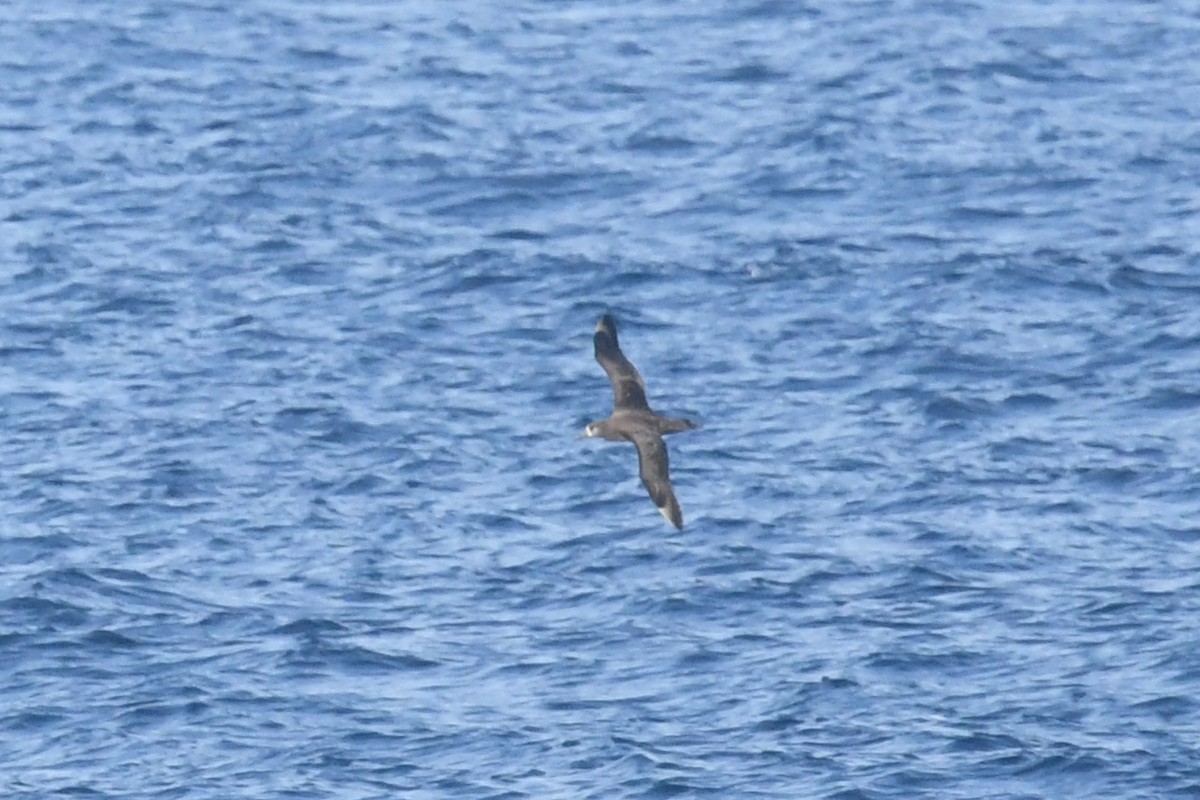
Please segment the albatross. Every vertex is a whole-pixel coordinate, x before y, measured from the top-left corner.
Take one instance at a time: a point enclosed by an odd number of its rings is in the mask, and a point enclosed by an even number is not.
[[[611,381],[614,398],[613,411],[607,419],[592,422],[585,427],[583,437],[598,437],[611,441],[628,441],[634,444],[638,453],[640,477],[660,513],[679,530],[683,528],[682,511],[670,483],[668,452],[662,436],[700,427],[689,420],[659,416],[649,407],[643,380],[637,370],[619,348],[615,320],[606,313],[598,322],[594,335],[595,357]]]

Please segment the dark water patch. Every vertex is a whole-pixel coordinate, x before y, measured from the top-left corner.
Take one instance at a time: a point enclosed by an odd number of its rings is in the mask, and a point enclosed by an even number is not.
[[[1082,467],[1075,472],[1084,482],[1110,489],[1120,489],[1135,483],[1143,477],[1143,472],[1130,467]]]
[[[339,647],[330,649],[326,655],[329,666],[339,667],[351,673],[364,674],[392,674],[397,672],[428,669],[439,666],[440,662],[409,654],[388,654],[362,647]]]
[[[88,646],[110,651],[119,650],[130,650],[139,648],[141,644],[137,640],[115,631],[101,629],[89,633],[83,638]]]
[[[6,715],[0,719],[6,730],[26,732],[35,732],[40,730],[49,729],[53,730],[56,726],[68,720],[66,709],[62,713],[23,711],[10,715]]]
[[[1186,410],[1193,410],[1200,405],[1200,392],[1181,387],[1163,387],[1154,390],[1140,398],[1139,402],[1146,407],[1151,409],[1171,411]]]
[[[318,637],[324,634],[333,634],[347,632],[345,627],[331,620],[304,618],[273,628],[271,634],[298,635],[308,637]]]
[[[767,64],[759,62],[747,62],[730,68],[715,75],[714,79],[722,82],[746,84],[751,85],[783,81],[790,76],[787,72],[773,68]]]
[[[1055,743],[1050,746],[1050,753],[1035,759],[1029,764],[1016,770],[1016,775],[1044,778],[1062,777],[1069,776],[1077,779],[1102,773],[1107,766],[1107,761],[1080,748],[1066,743]]]
[[[1043,411],[1055,405],[1060,401],[1049,395],[1038,392],[1020,392],[1007,396],[1003,402],[1004,408],[1023,411]]]
[[[659,132],[648,129],[636,133],[627,138],[624,146],[631,151],[657,153],[688,152],[694,149],[698,143],[687,137]]]
[[[1166,722],[1189,719],[1194,715],[1197,707],[1197,702],[1194,698],[1176,695],[1159,697],[1133,704],[1130,709],[1137,712],[1147,712]]]
[[[508,229],[490,233],[489,236],[496,239],[515,241],[540,241],[549,238],[545,233],[524,229]]]
[[[949,743],[948,748],[951,752],[970,753],[1001,753],[1005,755],[999,757],[1012,757],[1017,756],[1025,750],[1025,744],[1011,735],[976,732],[968,735],[956,737]]]
[[[1179,293],[1192,294],[1200,290],[1200,279],[1187,272],[1164,272],[1141,268],[1127,263],[1122,263],[1112,269],[1108,279],[1110,285],[1117,290],[1156,290],[1168,292],[1172,294]]]
[[[207,703],[193,700],[185,702],[144,702],[136,703],[118,714],[116,720],[122,731],[129,733],[164,729],[176,724],[197,724],[211,709]]]
[[[5,539],[5,560],[12,564],[39,564],[56,553],[67,551],[83,543],[82,541],[64,533],[59,532],[26,536],[11,536]]]
[[[951,397],[939,397],[927,403],[924,410],[926,415],[933,420],[953,422],[965,421],[985,416],[990,412],[990,404],[977,400],[969,401]]]

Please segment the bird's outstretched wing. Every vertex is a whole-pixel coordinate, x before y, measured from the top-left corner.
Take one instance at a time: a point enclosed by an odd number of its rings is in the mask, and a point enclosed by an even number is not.
[[[640,476],[651,498],[662,515],[678,529],[683,529],[682,511],[673,491],[669,476],[669,460],[666,446],[661,436],[653,433],[645,433],[634,436],[633,440],[638,452]]]
[[[595,357],[606,373],[611,381],[614,395],[614,409],[649,410],[644,383],[638,371],[619,348],[615,322],[611,316],[606,314],[599,321],[596,327],[594,337]]]

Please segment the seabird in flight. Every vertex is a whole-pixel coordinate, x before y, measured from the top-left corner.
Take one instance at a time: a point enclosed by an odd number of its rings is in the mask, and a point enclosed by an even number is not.
[[[647,401],[644,382],[634,366],[619,348],[615,320],[607,313],[598,321],[594,336],[595,357],[610,379],[615,397],[611,417],[588,424],[582,434],[587,437],[598,437],[612,441],[631,441],[638,451],[640,476],[651,498],[662,515],[678,529],[683,527],[682,511],[670,484],[668,452],[663,439],[664,435],[700,427],[689,420],[664,417],[653,412]]]

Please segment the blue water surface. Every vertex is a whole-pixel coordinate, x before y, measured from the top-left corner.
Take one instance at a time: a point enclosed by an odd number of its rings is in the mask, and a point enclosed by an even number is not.
[[[0,16],[0,796],[113,798],[1186,798],[1200,797],[1200,15],[1190,2],[846,2],[627,0],[502,3],[14,0]],[[612,393],[591,352],[591,329],[610,310],[659,410],[703,421],[704,428],[670,438],[673,477],[688,525],[678,533],[657,514],[639,481],[633,447],[577,438],[585,423],[608,414]]]

